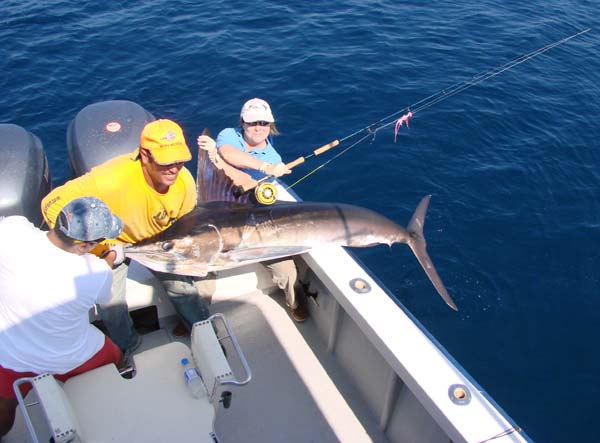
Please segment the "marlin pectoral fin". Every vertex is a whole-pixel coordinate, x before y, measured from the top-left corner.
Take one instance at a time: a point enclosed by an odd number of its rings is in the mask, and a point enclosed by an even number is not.
[[[229,260],[239,262],[252,262],[275,259],[300,254],[309,250],[312,248],[301,246],[283,246],[279,247],[271,247],[253,248],[230,251],[222,255],[226,256]]]
[[[186,260],[179,260],[165,259],[161,256],[157,255],[131,254],[130,258],[138,262],[142,265],[154,271],[166,273],[170,273],[200,277],[206,276],[209,271],[207,264],[202,262]]]
[[[197,263],[185,263],[183,264],[179,264],[173,269],[169,272],[183,275],[197,277],[205,277],[211,269],[205,265],[200,265]]]

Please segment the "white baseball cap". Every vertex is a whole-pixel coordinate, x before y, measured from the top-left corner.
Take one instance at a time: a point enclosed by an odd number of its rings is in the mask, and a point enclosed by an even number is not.
[[[250,123],[258,121],[266,121],[270,123],[274,123],[274,118],[269,105],[266,101],[258,98],[254,98],[249,100],[243,105],[240,116],[243,121],[247,123]]]

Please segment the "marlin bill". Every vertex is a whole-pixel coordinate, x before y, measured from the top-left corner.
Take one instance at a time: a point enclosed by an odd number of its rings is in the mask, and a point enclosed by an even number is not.
[[[366,247],[382,244],[404,243],[409,246],[443,300],[455,311],[457,307],[448,293],[427,252],[423,229],[426,214],[431,195],[422,198],[406,229],[374,211],[353,205],[329,203],[289,202],[268,206],[255,206],[233,202],[211,202],[199,203],[195,209],[178,220],[169,228],[160,234],[138,244],[126,247],[126,255],[154,271],[201,277],[212,271],[229,269],[252,263],[300,254],[314,248],[329,245],[356,247]]]

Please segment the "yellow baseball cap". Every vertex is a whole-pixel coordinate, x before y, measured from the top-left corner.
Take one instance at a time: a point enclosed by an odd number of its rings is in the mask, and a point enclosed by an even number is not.
[[[160,165],[166,165],[181,162],[186,162],[192,159],[191,153],[186,143],[182,128],[176,123],[167,119],[159,119],[146,124],[141,134],[140,141],[140,147],[151,151],[153,159]]]

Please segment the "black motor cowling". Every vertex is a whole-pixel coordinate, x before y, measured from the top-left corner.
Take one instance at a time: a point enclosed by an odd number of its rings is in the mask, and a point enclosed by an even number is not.
[[[51,179],[47,159],[40,139],[20,126],[14,124],[6,123],[0,125],[0,216],[21,215],[26,217],[37,226],[41,226],[42,222],[40,207],[41,199],[51,190]]]
[[[139,146],[140,135],[144,126],[149,122],[155,120],[154,116],[139,105],[133,102],[124,100],[111,100],[88,105],[79,112],[69,126],[67,133],[67,145],[71,170],[74,175],[78,176],[88,171],[93,167],[102,163],[116,156],[133,151]]]

